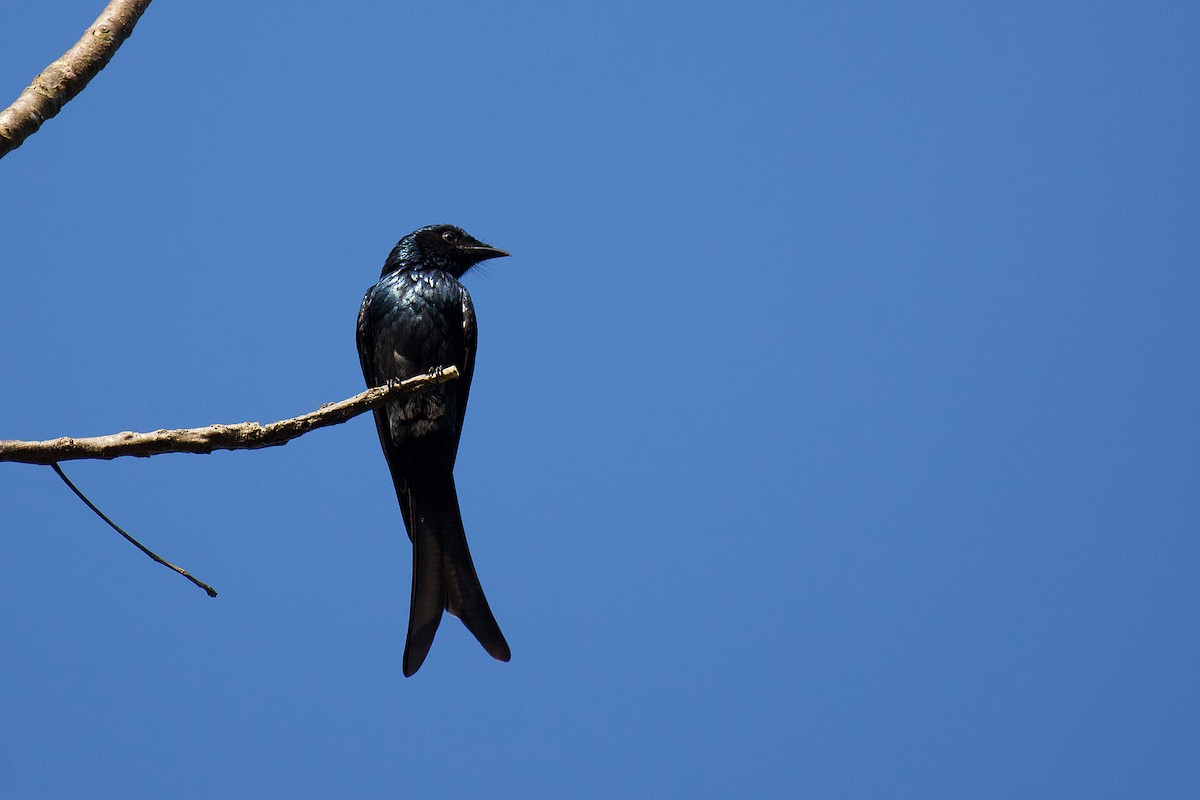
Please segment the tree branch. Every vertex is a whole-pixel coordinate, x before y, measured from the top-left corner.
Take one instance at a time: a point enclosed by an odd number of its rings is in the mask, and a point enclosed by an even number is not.
[[[217,597],[217,592],[213,587],[191,575],[188,571],[172,563],[167,561],[145,546],[119,526],[98,508],[65,474],[57,463],[52,463],[52,468],[60,478],[86,506],[130,543],[154,561],[168,568],[184,577],[195,585],[204,590],[209,597]]]
[[[434,386],[459,377],[459,371],[454,365],[399,382],[372,388],[353,397],[323,406],[315,411],[294,418],[262,425],[254,421],[228,425],[216,424],[199,428],[155,431],[148,433],[123,432],[104,436],[84,438],[61,438],[43,441],[0,440],[0,461],[47,465],[62,461],[81,459],[111,459],[123,456],[147,457],[167,453],[192,453],[205,454],[219,450],[256,449],[282,445],[314,429],[342,423],[360,414],[405,395],[426,391]]]
[[[92,78],[105,67],[122,43],[127,39],[151,0],[112,0],[105,9],[74,46],[40,73],[11,106],[0,112],[0,157],[17,148],[47,120],[55,116],[65,104],[79,94]]]

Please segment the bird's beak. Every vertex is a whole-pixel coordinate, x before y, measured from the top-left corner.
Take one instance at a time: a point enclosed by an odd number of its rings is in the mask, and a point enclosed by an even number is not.
[[[485,260],[498,257],[506,257],[511,255],[507,252],[502,250],[485,244],[467,246],[464,249],[469,252],[476,263]]]

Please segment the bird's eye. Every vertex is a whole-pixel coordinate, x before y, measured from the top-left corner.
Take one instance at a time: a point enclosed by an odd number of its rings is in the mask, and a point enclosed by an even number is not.
[[[442,233],[442,237],[445,242],[452,244],[456,242],[458,238],[457,234],[453,231],[446,231]]]

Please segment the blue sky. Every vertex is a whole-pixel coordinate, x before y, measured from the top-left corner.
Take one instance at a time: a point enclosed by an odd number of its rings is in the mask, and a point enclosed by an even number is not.
[[[0,166],[0,438],[45,438],[289,417],[361,390],[353,327],[359,301],[397,238],[420,225],[450,221],[515,255],[466,278],[480,321],[480,353],[456,472],[472,553],[514,659],[493,663],[458,622],[447,618],[421,672],[400,676],[411,553],[369,416],[268,451],[67,464],[67,472],[120,524],[221,591],[215,600],[145,559],[94,518],[45,467],[0,464],[0,720],[0,793],[7,797],[948,797],[1195,797],[1200,790],[1199,439],[1200,273],[1200,7],[1189,3],[761,3],[463,4],[154,3],[106,71]],[[0,26],[0,93],[6,103],[80,35],[102,2],[11,3]]]

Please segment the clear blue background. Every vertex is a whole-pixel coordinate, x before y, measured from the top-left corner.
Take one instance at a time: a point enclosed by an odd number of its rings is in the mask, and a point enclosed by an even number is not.
[[[1189,798],[1200,796],[1200,369],[1200,6],[1194,3],[234,3],[154,3],[111,65],[60,115],[0,163],[0,438],[31,439],[290,417],[362,388],[352,329],[359,302],[397,237],[423,224],[450,221],[515,254],[467,278],[480,318],[480,354],[456,477],[481,579],[515,655],[508,666],[491,661],[456,620],[447,619],[420,674],[400,677],[411,555],[369,416],[268,451],[69,464],[67,470],[120,524],[221,591],[215,600],[138,554],[88,512],[46,467],[0,464],[0,796],[16,798],[638,797]],[[9,102],[100,13],[97,0],[6,4],[0,19],[0,99]]]

